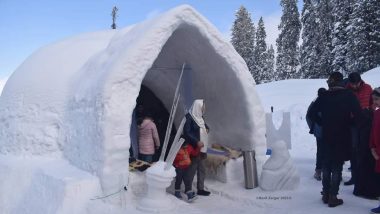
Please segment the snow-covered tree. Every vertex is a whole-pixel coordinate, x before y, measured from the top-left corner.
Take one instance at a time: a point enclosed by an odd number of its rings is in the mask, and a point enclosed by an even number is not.
[[[317,20],[318,26],[315,32],[318,36],[317,46],[316,50],[318,55],[316,68],[320,69],[319,70],[318,74],[312,74],[311,77],[323,78],[327,78],[332,71],[333,54],[332,53],[333,48],[332,45],[333,16],[332,13],[333,8],[332,5],[332,0],[319,0],[317,7],[317,15],[318,19]]]
[[[253,23],[251,19],[251,15],[244,6],[241,6],[235,15],[236,18],[233,24],[232,31],[232,35],[231,42],[235,49],[245,61],[248,67],[251,72],[251,75],[254,68],[254,52],[255,32],[255,28]]]
[[[301,74],[300,78],[318,78],[320,70],[319,71],[318,64],[319,53],[318,44],[319,40],[318,23],[316,11],[315,6],[313,5],[311,0],[304,0],[301,20],[303,28],[302,33],[302,44],[300,50],[300,66],[301,64],[300,73]]]
[[[300,33],[301,28],[301,24],[299,18],[299,14],[297,6],[297,0],[281,0],[280,4],[282,7],[283,15],[282,13],[281,21],[279,27],[280,32],[279,36],[276,41],[277,45],[277,49],[276,72],[280,79],[285,79],[294,78],[299,64],[299,49],[298,44]]]
[[[254,64],[255,66],[253,72],[254,78],[258,84],[259,83],[260,83],[268,77],[266,73],[266,67],[267,55],[266,51],[267,47],[266,42],[266,33],[263,19],[264,18],[260,17],[257,28],[256,35],[256,43],[254,51]]]
[[[374,68],[375,67],[380,66],[380,1],[378,0],[368,0],[366,1],[367,5],[367,9],[369,25],[369,41],[370,39],[369,46],[369,52],[371,57],[370,62],[370,68]]]
[[[334,56],[333,59],[333,71],[342,72],[345,76],[347,73],[347,62],[348,38],[347,31],[349,24],[349,16],[352,11],[352,0],[335,0],[333,8],[334,20],[334,25],[332,41],[333,51],[332,51]]]
[[[350,15],[349,23],[347,29],[347,38],[348,36],[347,45],[347,69],[348,73],[357,72],[361,73],[370,69],[370,62],[372,57],[369,51],[370,43],[370,37],[369,39],[370,31],[370,15],[367,10],[367,2],[362,0],[355,0],[353,7],[353,11]]]
[[[270,46],[267,50],[267,54],[265,70],[265,75],[263,79],[266,83],[267,82],[275,81],[276,79],[274,67],[275,63],[274,49],[272,45],[270,45]]]

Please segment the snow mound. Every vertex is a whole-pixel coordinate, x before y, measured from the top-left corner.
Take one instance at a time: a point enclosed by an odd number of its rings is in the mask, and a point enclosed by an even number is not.
[[[372,69],[368,71],[363,74],[362,75],[362,79],[366,82],[372,86],[372,88],[379,87],[380,87],[380,81],[379,83],[380,75],[380,67],[378,67],[373,69]]]

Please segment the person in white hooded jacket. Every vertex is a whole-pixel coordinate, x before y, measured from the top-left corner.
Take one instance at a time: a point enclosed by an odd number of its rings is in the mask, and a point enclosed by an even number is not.
[[[190,144],[195,148],[197,147],[201,147],[200,154],[192,158],[190,168],[189,166],[187,175],[192,181],[193,179],[197,172],[197,194],[200,195],[206,196],[210,195],[210,192],[204,189],[205,169],[204,161],[207,157],[207,152],[208,136],[209,128],[205,122],[203,116],[205,112],[205,105],[203,99],[196,99],[193,103],[186,117],[186,122],[184,126],[183,132],[183,136],[186,142]]]

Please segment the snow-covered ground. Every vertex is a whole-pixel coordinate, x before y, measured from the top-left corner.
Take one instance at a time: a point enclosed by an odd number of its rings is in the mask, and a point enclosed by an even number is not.
[[[276,191],[272,192],[264,191],[259,188],[248,190],[244,188],[242,160],[230,161],[227,166],[229,181],[227,184],[216,181],[206,180],[206,185],[212,193],[210,197],[205,197],[199,196],[197,200],[190,204],[178,200],[173,197],[173,203],[176,203],[177,207],[173,213],[259,213],[273,214],[336,213],[352,214],[369,213],[370,208],[377,206],[379,202],[375,200],[364,199],[353,195],[353,186],[345,186],[341,183],[340,190],[340,196],[344,201],[344,205],[333,208],[330,208],[326,205],[322,203],[320,193],[322,186],[321,182],[314,179],[313,176],[315,165],[315,160],[316,146],[314,137],[308,133],[308,129],[305,120],[305,116],[307,108],[311,101],[315,98],[318,88],[323,87],[327,87],[325,80],[287,80],[258,85],[257,88],[263,103],[264,108],[268,113],[272,105],[274,108],[274,121],[275,125],[279,126],[282,120],[281,116],[283,111],[291,111],[292,138],[292,150],[290,150],[291,155],[301,178],[300,186],[295,191]],[[366,73],[362,76],[363,80],[375,87],[380,86],[380,68],[376,68]],[[137,178],[139,174],[131,173],[131,178],[130,191],[134,191],[137,196],[142,194],[144,187],[144,182]],[[105,208],[105,204],[95,203],[93,211],[98,211],[107,209],[116,213],[125,213],[126,209],[113,208],[109,207]],[[129,199],[133,202],[126,206],[128,213],[141,213],[134,208],[136,203],[138,203],[138,197]],[[347,168],[349,164],[345,164],[343,174],[343,181],[348,180],[351,175]]]
[[[377,206],[379,202],[375,200],[368,200],[352,195],[353,186],[340,186],[340,197],[344,200],[344,204],[335,208],[328,208],[321,200],[321,183],[313,178],[316,148],[314,136],[308,134],[308,130],[305,120],[305,112],[310,102],[315,98],[317,89],[326,86],[325,80],[287,80],[258,85],[257,89],[265,110],[269,112],[272,105],[274,109],[274,121],[276,126],[281,123],[281,112],[286,111],[291,111],[292,139],[292,146],[291,155],[301,178],[300,186],[296,190],[268,192],[257,188],[250,190],[244,189],[242,159],[231,161],[227,164],[229,183],[221,183],[217,181],[206,180],[206,185],[212,193],[208,198],[199,196],[197,200],[189,204],[170,196],[176,208],[172,213],[253,213],[280,214],[289,213],[293,214],[316,213],[341,213],[348,214],[369,213],[369,209]],[[73,168],[69,163],[52,160],[41,160],[18,157],[0,156],[0,165],[6,166],[0,173],[0,181],[6,179],[7,183],[0,182],[0,208],[1,213],[10,213],[10,210],[20,213],[51,213],[50,210],[57,210],[55,207],[56,195],[65,195],[69,200],[63,204],[64,208],[59,209],[61,213],[72,213],[72,209],[83,209],[83,203],[87,204],[85,210],[89,213],[142,213],[135,208],[146,189],[142,173],[130,173],[130,182],[127,190],[133,192],[127,198],[121,193],[110,196],[125,201],[122,208],[105,203],[96,198],[98,191],[96,187],[96,177]],[[380,67],[366,73],[361,77],[374,87],[380,86]],[[16,190],[26,186],[33,179],[39,180],[38,185],[21,195],[17,194],[3,195],[1,192],[11,192],[10,188]],[[37,166],[44,169],[32,177],[26,172],[22,172],[24,177],[16,176],[23,170],[23,165]],[[38,204],[38,197],[50,197],[51,204]],[[351,177],[346,164],[344,168],[343,177],[344,182]],[[82,181],[77,182],[69,177],[61,178],[61,173],[66,176],[71,173]],[[27,210],[22,207],[26,204],[33,209]],[[59,190],[65,193],[57,194],[51,190]],[[21,201],[21,204],[12,204],[11,201]],[[82,197],[76,198],[78,191]],[[36,192],[40,195],[30,195]],[[59,182],[70,183],[64,185]],[[65,186],[66,189],[59,189]]]
[[[318,88],[323,87],[327,87],[326,80],[322,79],[316,80],[287,80],[258,85],[257,87],[260,98],[261,97],[265,111],[270,113],[270,107],[274,106],[274,122],[278,127],[282,120],[281,116],[283,111],[291,111],[292,139],[292,150],[290,150],[291,155],[301,178],[300,186],[295,191],[284,191],[266,192],[258,188],[251,190],[244,189],[243,179],[236,178],[231,183],[225,184],[214,181],[207,181],[207,185],[213,194],[209,197],[200,197],[193,203],[188,206],[182,206],[186,209],[192,209],[187,213],[257,213],[276,214],[333,213],[357,214],[362,213],[369,213],[370,208],[378,206],[379,201],[360,198],[353,195],[353,186],[345,186],[341,184],[339,197],[344,200],[344,205],[333,208],[330,208],[326,205],[322,203],[320,193],[322,186],[321,181],[316,181],[313,177],[315,166],[315,158],[316,148],[315,139],[312,135],[308,134],[308,128],[305,119],[306,110],[311,101],[315,98]],[[380,67],[367,72],[361,78],[373,87],[380,87]],[[351,177],[348,167],[349,163],[347,162],[344,167],[343,176],[343,181],[347,180]],[[229,174],[240,174],[243,169],[239,168]]]

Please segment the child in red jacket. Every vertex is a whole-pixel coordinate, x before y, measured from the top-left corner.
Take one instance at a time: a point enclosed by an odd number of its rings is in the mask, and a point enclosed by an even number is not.
[[[188,168],[191,164],[191,160],[190,156],[196,156],[198,155],[200,151],[200,147],[194,148],[190,145],[185,142],[180,149],[177,154],[174,160],[173,165],[174,165],[176,169],[175,188],[175,196],[180,199],[182,199],[181,192],[180,193],[182,180],[184,182],[185,186],[185,192],[187,196],[187,201],[191,201],[195,199],[195,193],[192,189],[192,180],[191,176],[188,175]]]
[[[373,156],[376,161],[376,165],[375,169],[376,173],[378,173],[380,179],[380,87],[373,89],[372,96],[374,108],[374,114],[372,127],[371,131],[370,144],[371,152]],[[372,209],[371,208],[372,213],[380,213],[380,205],[379,207]]]

